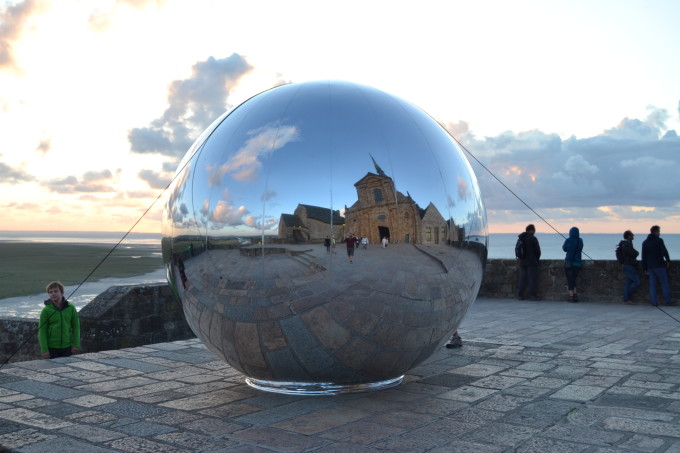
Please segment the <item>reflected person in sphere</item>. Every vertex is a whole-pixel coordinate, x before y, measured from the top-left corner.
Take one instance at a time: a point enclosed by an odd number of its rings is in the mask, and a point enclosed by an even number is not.
[[[569,230],[569,236],[565,241],[562,248],[564,252],[566,252],[564,264],[565,274],[567,280],[568,298],[568,302],[578,302],[578,298],[576,284],[577,279],[581,266],[583,244],[583,240],[580,238],[579,229],[574,226]]]
[[[664,298],[665,304],[669,306],[673,304],[671,300],[670,289],[667,270],[670,266],[670,258],[664,242],[660,237],[660,228],[657,224],[650,228],[650,233],[642,245],[642,265],[644,273],[649,276],[649,281],[650,303],[656,307],[658,303],[657,298],[657,281],[661,285]]]
[[[42,359],[51,359],[70,356],[79,352],[80,344],[80,327],[78,314],[75,306],[64,298],[64,286],[59,281],[54,281],[48,284],[46,288],[49,298],[44,301],[45,306],[42,311],[39,320],[38,335]]]
[[[350,233],[350,234],[345,240],[347,250],[347,254],[350,262],[351,264],[353,261],[353,259],[356,242],[356,238],[354,234],[355,233]]]
[[[539,300],[537,293],[537,288],[538,270],[541,253],[539,242],[535,236],[536,230],[534,224],[530,224],[525,228],[525,232],[518,236],[524,245],[524,255],[520,260],[520,275],[518,291],[518,299],[522,301],[525,297],[525,290],[528,280],[528,296],[530,300]]]

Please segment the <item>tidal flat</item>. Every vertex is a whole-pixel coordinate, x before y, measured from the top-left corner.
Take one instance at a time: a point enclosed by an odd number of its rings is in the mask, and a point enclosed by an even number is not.
[[[54,280],[59,280],[66,286],[77,285],[87,278],[87,281],[95,281],[104,278],[127,278],[149,273],[163,267],[160,246],[134,244],[130,245],[121,244],[112,251],[114,245],[106,244],[85,244],[38,242],[0,242],[0,299],[40,293],[45,291],[45,285]]]

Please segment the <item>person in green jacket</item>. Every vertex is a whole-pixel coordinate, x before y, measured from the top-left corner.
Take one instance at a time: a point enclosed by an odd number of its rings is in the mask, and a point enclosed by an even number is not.
[[[48,284],[46,288],[49,298],[44,301],[45,306],[41,312],[38,330],[38,336],[42,358],[51,359],[70,356],[79,352],[80,344],[80,326],[78,314],[75,306],[64,298],[64,285],[57,281]]]

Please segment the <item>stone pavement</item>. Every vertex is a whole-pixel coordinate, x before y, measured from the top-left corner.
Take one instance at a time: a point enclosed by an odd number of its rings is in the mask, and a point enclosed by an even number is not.
[[[500,299],[478,299],[459,328],[465,346],[459,349],[441,348],[430,360],[410,372],[399,387],[374,393],[313,397],[267,394],[246,386],[243,376],[219,360],[197,340],[164,343],[123,350],[78,355],[70,358],[14,363],[0,369],[0,445],[17,452],[274,452],[289,451],[341,452],[371,451],[436,452],[680,452],[680,309],[596,303],[535,302]]]

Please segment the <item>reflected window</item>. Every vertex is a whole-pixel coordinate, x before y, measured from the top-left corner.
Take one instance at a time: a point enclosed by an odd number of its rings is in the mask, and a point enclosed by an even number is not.
[[[425,234],[426,238],[426,242],[432,242],[432,231],[431,227],[427,227],[426,230]]]
[[[377,188],[375,189],[374,190],[374,200],[375,202],[379,202],[383,201],[383,195],[381,189]]]

